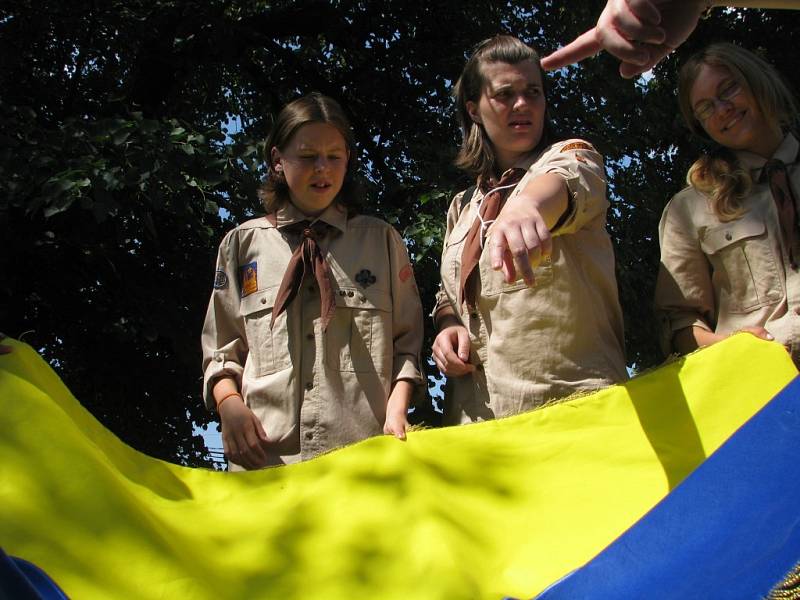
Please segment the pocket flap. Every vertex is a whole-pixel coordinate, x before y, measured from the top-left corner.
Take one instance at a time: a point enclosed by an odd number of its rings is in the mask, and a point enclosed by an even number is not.
[[[344,286],[334,290],[335,301],[337,306],[366,310],[380,310],[388,312],[392,310],[391,298],[390,294],[383,290],[370,287],[366,289],[349,286]]]
[[[449,237],[446,243],[446,247],[448,247],[461,243],[470,231],[472,223],[472,218],[466,223],[462,217],[451,232]]]
[[[243,316],[247,316],[257,312],[272,309],[275,303],[276,298],[279,286],[273,286],[273,287],[257,291],[248,295],[241,299],[240,306],[240,311]]]
[[[756,237],[764,234],[765,230],[765,223],[755,219],[741,219],[707,229],[701,243],[701,247],[704,252],[708,254],[714,254],[726,247],[747,238]]]

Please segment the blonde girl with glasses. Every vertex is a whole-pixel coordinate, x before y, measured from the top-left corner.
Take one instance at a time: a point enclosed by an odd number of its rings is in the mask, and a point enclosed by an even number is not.
[[[661,262],[656,289],[656,306],[662,325],[664,350],[684,353],[716,342],[737,331],[746,331],[763,339],[779,341],[787,347],[796,363],[800,364],[800,252],[797,217],[800,192],[800,143],[792,130],[798,114],[795,99],[776,70],[760,57],[729,43],[714,44],[692,56],[681,69],[679,77],[679,104],[689,130],[716,143],[716,150],[700,157],[687,172],[687,187],[670,200],[664,210],[659,227]]]

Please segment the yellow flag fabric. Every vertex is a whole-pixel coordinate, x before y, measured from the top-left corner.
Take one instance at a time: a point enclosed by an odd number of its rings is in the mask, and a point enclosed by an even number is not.
[[[472,599],[533,596],[559,578],[588,561],[650,509],[798,373],[782,346],[746,335],[739,335],[621,385],[510,418],[468,426],[412,432],[405,443],[389,437],[373,438],[302,464],[247,473],[227,473],[181,467],[153,459],[123,444],[84,410],[45,362],[24,344],[12,342],[14,352],[0,357],[0,544],[6,552],[38,564],[74,599],[109,598],[153,599],[288,598]]]

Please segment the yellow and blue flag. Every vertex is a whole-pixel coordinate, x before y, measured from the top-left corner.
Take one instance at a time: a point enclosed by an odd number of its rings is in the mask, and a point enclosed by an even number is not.
[[[84,409],[45,362],[28,347],[12,341],[13,353],[0,356],[0,542],[6,553],[41,568],[70,598],[201,599],[236,598],[413,599],[552,598],[657,597],[635,591],[637,585],[669,586],[669,574],[703,571],[725,548],[766,528],[779,534],[747,560],[753,565],[769,563],[775,584],[800,556],[794,555],[800,508],[776,507],[777,488],[764,485],[764,494],[747,494],[778,475],[764,461],[796,450],[784,436],[797,427],[797,392],[788,387],[798,373],[781,345],[739,335],[619,385],[509,418],[467,426],[410,432],[405,443],[389,436],[372,438],[304,463],[254,472],[228,473],[182,467],[148,457],[123,444]],[[581,595],[610,573],[630,586],[624,594]],[[726,514],[742,534],[719,538]],[[727,565],[729,578],[739,575],[741,565]]]

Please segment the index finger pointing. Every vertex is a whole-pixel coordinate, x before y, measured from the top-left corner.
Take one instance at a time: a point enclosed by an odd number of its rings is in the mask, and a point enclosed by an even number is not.
[[[541,59],[541,67],[545,70],[552,70],[560,68],[570,64],[576,63],[584,59],[595,55],[600,52],[602,48],[600,44],[597,40],[597,28],[595,27],[583,33],[570,43],[547,56]]]

